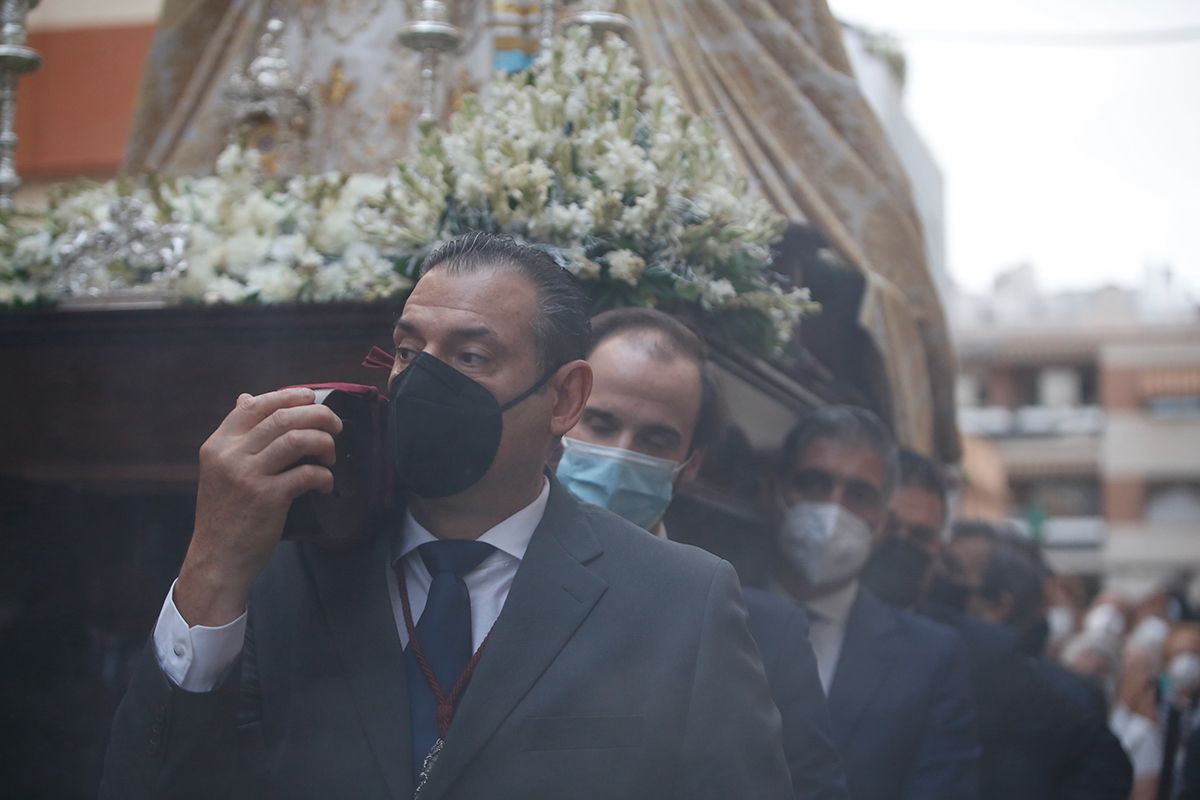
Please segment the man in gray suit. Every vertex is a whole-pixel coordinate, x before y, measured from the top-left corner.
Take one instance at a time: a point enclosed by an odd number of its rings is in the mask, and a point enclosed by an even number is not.
[[[623,308],[604,312],[592,319],[593,339],[588,355],[595,381],[579,424],[563,438],[564,452],[556,473],[563,486],[581,499],[620,514],[662,539],[669,538],[663,518],[677,489],[694,480],[708,447],[720,436],[722,398],[704,342],[683,323],[657,309]],[[832,740],[829,717],[812,649],[807,639],[808,623],[804,610],[794,603],[760,590],[745,590],[750,630],[762,657],[772,696],[782,716],[784,745],[796,797],[806,800],[847,800],[846,778]]]
[[[279,539],[291,501],[307,491],[329,491],[339,420],[306,389],[243,397],[202,449],[196,523],[188,554],[114,722],[101,796],[114,798],[181,797],[532,798],[784,798],[792,794],[779,727],[731,566],[698,550],[662,541],[608,512],[578,503],[542,470],[547,451],[580,419],[591,385],[586,301],[571,277],[542,252],[499,237],[472,234],[431,254],[395,328],[396,359],[389,381],[387,451],[405,506],[392,526],[356,546],[335,550]]]

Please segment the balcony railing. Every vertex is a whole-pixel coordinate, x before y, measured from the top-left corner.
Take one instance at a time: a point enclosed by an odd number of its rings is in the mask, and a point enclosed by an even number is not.
[[[1026,436],[1097,435],[1102,432],[1105,422],[1105,413],[1100,407],[1092,405],[1065,408],[1044,406],[1024,406],[1014,410],[999,406],[960,408],[958,414],[960,428],[964,433],[989,437]]]
[[[1041,524],[1041,541],[1047,548],[1098,548],[1103,546],[1107,533],[1107,522],[1100,516],[1060,516],[1046,518]],[[1012,519],[1013,523],[1028,535],[1032,533],[1029,523],[1023,519]]]

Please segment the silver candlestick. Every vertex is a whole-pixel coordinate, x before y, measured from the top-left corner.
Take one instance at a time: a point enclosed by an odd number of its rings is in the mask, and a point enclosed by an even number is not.
[[[555,0],[542,0],[541,7],[541,15],[539,35],[539,45],[542,52],[548,51],[552,46],[557,24],[558,9],[559,3]]]
[[[615,10],[615,3],[611,0],[580,0],[569,5],[569,9],[562,21],[563,29],[578,26],[586,26],[592,29],[594,37],[601,38],[605,34],[611,32],[623,38],[632,30],[632,20]]]
[[[403,46],[421,53],[421,113],[419,119],[424,125],[433,122],[436,117],[434,110],[434,97],[437,80],[439,54],[456,50],[462,42],[463,36],[459,28],[450,22],[446,5],[440,0],[422,0],[413,19],[403,25],[396,38]]]
[[[0,213],[10,212],[14,209],[13,195],[21,183],[15,167],[15,149],[18,141],[15,129],[16,86],[19,76],[37,70],[41,64],[41,57],[32,49],[25,46],[26,36],[25,22],[28,11],[37,5],[38,0],[0,0]]]

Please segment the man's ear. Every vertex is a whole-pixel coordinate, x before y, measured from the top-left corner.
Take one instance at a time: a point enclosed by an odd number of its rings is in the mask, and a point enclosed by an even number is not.
[[[549,382],[550,389],[554,396],[554,402],[550,424],[550,433],[555,436],[561,436],[573,428],[580,420],[591,392],[593,377],[592,368],[587,361],[581,359],[569,362],[559,368]]]
[[[698,476],[706,453],[707,447],[698,447],[694,449],[686,466],[680,473],[676,481],[676,485],[683,485],[692,481]]]

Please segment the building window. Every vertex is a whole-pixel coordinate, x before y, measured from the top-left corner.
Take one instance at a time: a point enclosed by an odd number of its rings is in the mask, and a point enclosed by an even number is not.
[[[1045,407],[1058,408],[1073,408],[1079,406],[1081,401],[1081,383],[1079,371],[1073,368],[1054,367],[1041,370],[1038,376],[1038,405]]]
[[[1192,482],[1181,482],[1157,485],[1150,488],[1144,514],[1145,522],[1160,523],[1193,523],[1200,522],[1200,483]]]
[[[1187,417],[1200,415],[1200,394],[1153,396],[1147,399],[1146,404],[1147,413],[1156,417]]]
[[[1049,517],[1090,517],[1100,515],[1100,484],[1095,477],[1047,477],[1034,480],[1013,482],[1012,489],[1016,505],[1022,512]]]

